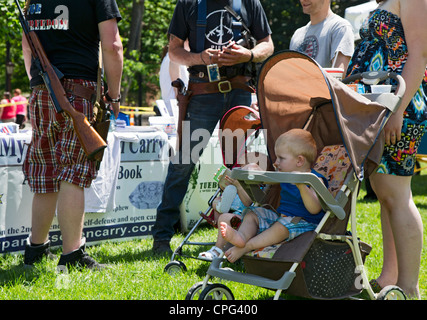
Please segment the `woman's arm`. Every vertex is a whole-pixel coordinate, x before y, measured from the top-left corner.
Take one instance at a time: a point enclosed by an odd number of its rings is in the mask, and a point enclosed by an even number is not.
[[[404,79],[406,84],[406,91],[404,95],[400,106],[396,113],[392,115],[384,129],[386,145],[400,140],[404,112],[419,88],[423,78],[426,74],[427,56],[427,33],[425,27],[425,17],[427,17],[427,0],[410,0],[412,1],[400,0],[400,16],[405,33],[405,36],[408,48],[408,58],[402,73]]]

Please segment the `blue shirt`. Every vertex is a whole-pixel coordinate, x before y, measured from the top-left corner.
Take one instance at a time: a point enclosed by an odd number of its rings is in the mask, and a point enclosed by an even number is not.
[[[326,213],[322,210],[317,214],[312,214],[305,208],[299,189],[295,185],[288,183],[280,183],[281,191],[280,195],[281,197],[280,204],[277,210],[278,213],[288,216],[292,217],[294,216],[301,217],[308,222],[318,224]],[[328,187],[328,182],[326,178],[312,169],[311,172],[317,176],[322,179],[326,187]]]

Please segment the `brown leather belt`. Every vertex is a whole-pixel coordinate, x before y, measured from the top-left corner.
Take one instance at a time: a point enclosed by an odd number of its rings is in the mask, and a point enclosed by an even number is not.
[[[96,102],[96,91],[90,88],[84,86],[80,84],[66,81],[63,84],[64,88],[66,92],[82,98],[92,102],[92,103]]]
[[[255,89],[251,86],[246,83],[250,80],[250,77],[241,76],[237,76],[231,79],[214,82],[205,82],[201,83],[191,82],[189,84],[188,91],[190,91],[192,95],[196,95],[218,93],[227,93],[235,89],[241,89],[255,94]]]
[[[96,91],[90,88],[84,86],[80,84],[67,80],[61,82],[63,85],[65,91],[70,94],[77,96],[92,102],[92,103],[96,102]],[[42,85],[38,85],[33,88],[42,89],[46,89],[46,87],[43,83]]]

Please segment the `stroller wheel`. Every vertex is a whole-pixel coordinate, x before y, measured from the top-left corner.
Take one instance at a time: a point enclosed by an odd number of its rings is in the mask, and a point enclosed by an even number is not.
[[[234,300],[234,296],[231,291],[227,286],[220,284],[210,284],[200,293],[199,300]]]
[[[380,291],[377,297],[377,300],[406,300],[406,296],[402,289],[397,286],[389,285],[391,286],[387,286]]]
[[[185,300],[199,300],[200,294],[202,290],[203,285],[203,281],[199,282],[198,282],[191,287],[188,292],[185,298]],[[212,284],[213,283],[208,282],[208,286]]]
[[[164,271],[165,272],[172,276],[178,274],[182,272],[186,272],[187,270],[187,269],[184,263],[180,261],[171,261],[165,266]]]

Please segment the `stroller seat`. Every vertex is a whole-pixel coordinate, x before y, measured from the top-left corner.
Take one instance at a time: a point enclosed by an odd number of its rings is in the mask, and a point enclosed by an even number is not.
[[[354,286],[356,274],[354,273],[356,266],[351,247],[344,241],[332,241],[336,238],[346,237],[346,228],[348,217],[342,220],[330,216],[324,223],[323,228],[327,231],[319,237],[318,232],[314,231],[307,232],[292,240],[269,246],[248,253],[242,258],[247,273],[264,277],[274,280],[278,280],[283,276],[284,270],[288,270],[293,263],[298,263],[295,280],[289,288],[288,293],[304,297],[324,299],[340,297],[356,294],[357,290]],[[343,145],[324,146],[317,159],[314,166],[314,170],[326,177],[328,181],[328,191],[338,200],[339,192],[345,189],[348,176],[353,174],[350,160]],[[360,245],[363,259],[368,255],[371,249],[369,245],[361,242]]]
[[[320,153],[314,165],[314,170],[323,175],[327,179],[329,184],[328,189],[334,197],[339,192],[350,169],[351,165],[348,155],[343,145],[335,145],[333,146],[326,146]],[[300,262],[303,257],[297,258],[292,250],[286,249],[286,247],[295,247],[300,248],[302,244],[293,245],[289,245],[289,242],[284,241],[284,242],[252,251],[246,254],[246,256],[251,257],[275,259],[276,252],[281,261]],[[306,242],[306,239],[312,238],[316,235],[309,236],[305,235],[303,241],[297,241],[300,242]],[[283,257],[282,251],[285,255]]]

